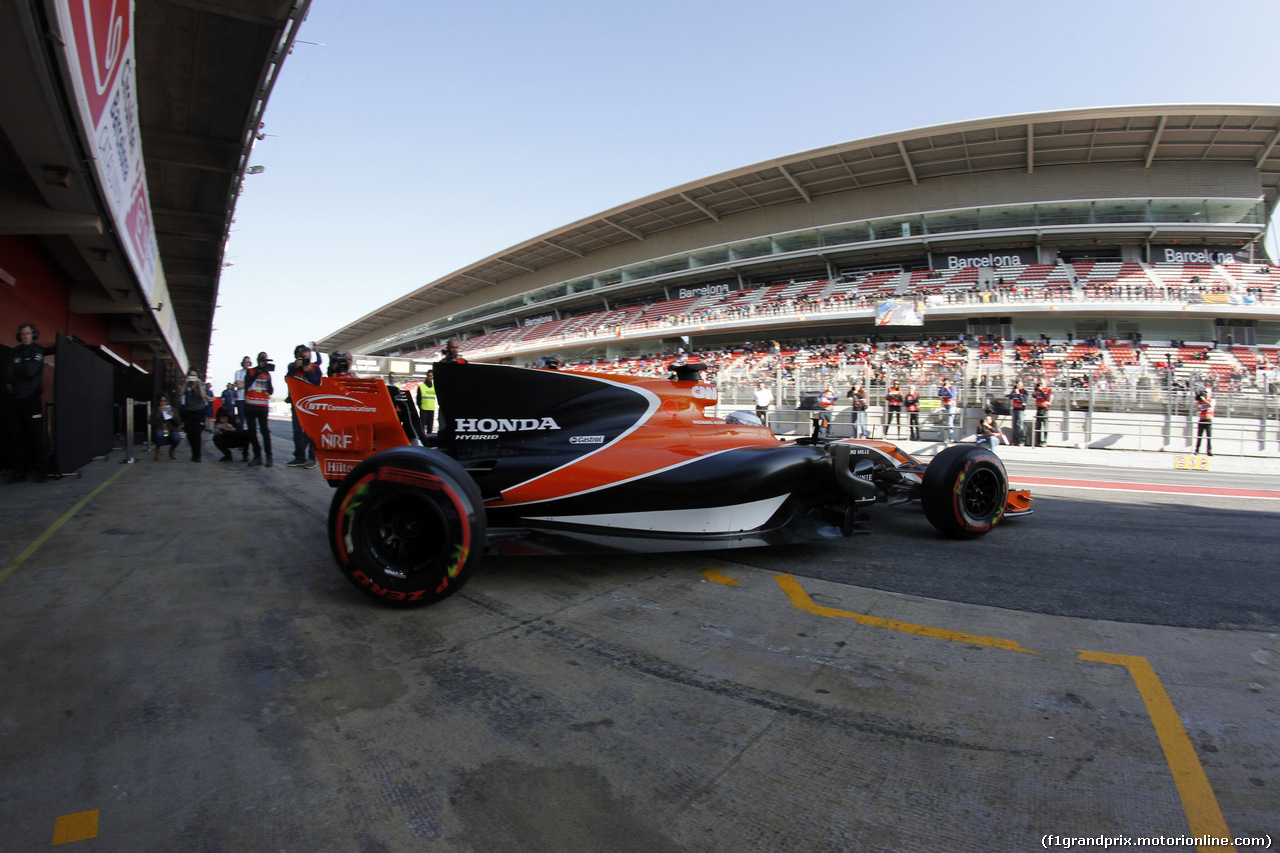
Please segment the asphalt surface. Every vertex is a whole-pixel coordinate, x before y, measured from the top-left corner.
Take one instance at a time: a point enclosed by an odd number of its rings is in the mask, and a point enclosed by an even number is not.
[[[1143,469],[1016,460],[1006,463],[1013,486],[1025,485],[1026,479],[1145,484],[1150,490],[1105,491],[1074,485],[1032,485],[1034,516],[1007,521],[981,540],[957,541],[941,536],[929,525],[918,505],[873,508],[866,534],[828,544],[744,551],[733,559],[754,567],[887,591],[1051,615],[1196,628],[1280,631],[1280,599],[1276,564],[1265,555],[1280,553],[1280,480],[1274,474],[1183,472],[1172,469]],[[1275,490],[1272,500],[1160,493],[1161,486]]]
[[[277,423],[277,468],[186,461],[92,462],[80,478],[0,488],[0,698],[0,849],[256,851],[1023,851],[1054,843],[1049,836],[1141,839],[1219,833],[1260,838],[1280,826],[1280,638],[1276,637],[1275,500],[1036,486],[1036,514],[969,543],[940,539],[915,507],[873,508],[870,534],[825,546],[652,556],[490,559],[457,596],[428,609],[394,610],[369,601],[336,572],[323,533],[330,492],[315,470],[284,468],[287,424]],[[1001,449],[1013,476],[1074,480],[1086,471],[1176,486],[1233,484],[1250,475],[1275,490],[1274,460],[1213,460],[1213,472],[1175,470],[1175,456],[1101,451]]]

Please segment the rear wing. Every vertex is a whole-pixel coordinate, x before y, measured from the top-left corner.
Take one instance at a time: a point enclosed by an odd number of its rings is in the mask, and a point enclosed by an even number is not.
[[[412,407],[397,404],[387,384],[381,380],[337,376],[323,378],[319,386],[288,376],[286,383],[301,426],[313,444],[322,475],[334,485],[363,460],[379,450],[420,443],[415,423],[405,423],[412,413]],[[404,393],[395,388],[394,393],[404,400]]]

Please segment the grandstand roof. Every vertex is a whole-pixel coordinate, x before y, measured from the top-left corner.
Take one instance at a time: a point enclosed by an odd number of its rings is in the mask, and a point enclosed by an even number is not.
[[[564,226],[504,250],[440,278],[372,312],[326,337],[320,346],[336,349],[504,280],[617,245],[641,240],[666,231],[776,205],[810,203],[822,196],[899,183],[919,184],[933,178],[994,172],[1027,172],[1054,166],[1140,163],[1147,168],[1158,162],[1224,162],[1258,168],[1268,212],[1280,201],[1280,105],[1153,105],[1066,110],[989,118],[903,131],[784,156],[665,190]]]

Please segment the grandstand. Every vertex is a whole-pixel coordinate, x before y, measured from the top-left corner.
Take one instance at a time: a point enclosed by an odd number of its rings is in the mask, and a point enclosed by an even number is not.
[[[470,360],[531,364],[552,351],[575,367],[661,374],[670,360],[691,349],[730,382],[785,375],[797,382],[855,377],[930,383],[941,377],[991,385],[1042,376],[1064,387],[1117,388],[1147,384],[1208,382],[1249,392],[1274,383],[1280,334],[1280,273],[1262,243],[1280,192],[1280,106],[1165,105],[1064,111],[1004,117],[908,131],[778,158],[649,196],[537,237],[445,276],[329,335],[320,345],[374,355],[434,355],[452,337]],[[889,299],[915,303],[923,326],[876,326],[877,305]]]

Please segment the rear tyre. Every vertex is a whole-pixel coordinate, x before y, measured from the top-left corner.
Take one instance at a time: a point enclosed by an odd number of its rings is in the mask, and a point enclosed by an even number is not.
[[[356,466],[338,487],[331,504],[328,527],[330,544],[339,568],[352,584],[369,596],[395,606],[417,606],[440,602],[463,587],[480,561],[485,544],[485,520],[482,497],[474,481],[457,462],[439,452],[419,447],[400,447],[377,453]]]
[[[974,538],[984,535],[999,521],[1003,514],[1008,490],[1008,479],[1002,461],[988,448],[970,445],[953,445],[936,455],[926,469],[923,479],[921,498],[926,516],[932,525],[945,535],[962,538]]]

